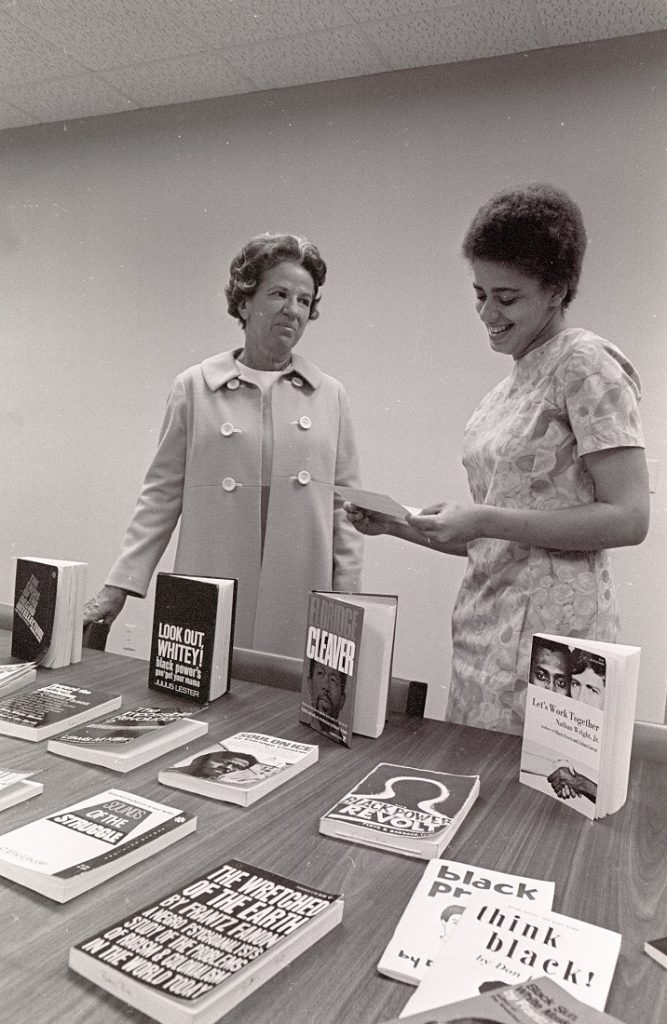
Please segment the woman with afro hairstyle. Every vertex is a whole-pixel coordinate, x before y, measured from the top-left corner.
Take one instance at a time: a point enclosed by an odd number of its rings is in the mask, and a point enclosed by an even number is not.
[[[334,504],[333,485],[359,486],[358,457],[348,401],[343,386],[294,350],[310,321],[318,317],[319,291],[326,278],[326,265],[313,243],[290,234],[267,234],[251,238],[232,261],[226,292],[229,313],[243,330],[242,345],[206,359],[178,376],[171,391],[157,449],[118,557],[101,591],[86,604],[85,621],[112,623],[129,595],[145,596],[153,573],[180,518],[180,529],[174,571],[187,574],[238,579],[235,645],[301,658],[310,590],[358,591],[360,582],[362,539],[349,523],[340,503]]]
[[[522,732],[533,633],[540,632],[615,642],[619,624],[608,548],[641,543],[648,529],[649,496],[643,437],[638,410],[640,383],[632,365],[619,349],[590,331],[566,325],[566,311],[576,293],[587,238],[578,206],[560,189],[541,183],[499,192],[477,212],[463,240],[463,255],[471,266],[476,308],[492,349],[511,359],[511,372],[481,402],[465,427],[463,456],[474,504],[463,506],[443,502],[390,526],[350,505],[347,516],[362,533],[388,533],[442,552],[466,556],[467,566],[452,616],[453,655],[448,720],[517,735]]]

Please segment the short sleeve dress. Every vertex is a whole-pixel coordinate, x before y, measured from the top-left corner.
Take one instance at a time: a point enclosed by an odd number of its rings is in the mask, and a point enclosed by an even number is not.
[[[465,427],[463,457],[474,502],[507,508],[549,510],[594,502],[594,484],[581,455],[619,447],[645,447],[638,409],[640,387],[637,372],[618,348],[588,331],[572,327],[513,363],[513,371],[484,398]],[[468,545],[468,563],[452,616],[453,658],[448,720],[507,733],[522,733],[532,634],[540,631],[575,637],[613,641],[617,638],[618,621],[610,557],[608,551],[559,551],[492,539],[479,539]]]

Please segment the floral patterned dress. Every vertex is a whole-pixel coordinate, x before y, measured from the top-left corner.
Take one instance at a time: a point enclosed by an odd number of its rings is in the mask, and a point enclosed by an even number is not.
[[[592,503],[595,499],[594,483],[580,456],[607,449],[645,446],[638,411],[640,388],[637,373],[619,349],[588,331],[575,328],[565,330],[513,363],[513,371],[484,398],[465,427],[463,458],[474,503],[521,509],[548,510]],[[468,563],[452,616],[453,653],[451,685],[447,718],[452,721],[508,733],[521,733],[533,632],[542,631],[574,637],[615,641],[618,621],[610,558],[608,551],[558,551],[494,539],[479,539],[468,545]]]

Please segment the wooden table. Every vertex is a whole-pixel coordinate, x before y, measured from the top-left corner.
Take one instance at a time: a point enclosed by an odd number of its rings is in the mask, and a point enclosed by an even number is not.
[[[0,768],[42,771],[43,795],[2,813],[2,833],[98,791],[114,786],[197,811],[198,832],[63,906],[18,885],[0,879],[1,1019],[16,1024],[144,1024],[148,1019],[67,969],[69,946],[232,857],[346,896],[343,923],[225,1017],[225,1024],[373,1024],[398,1014],[414,989],[379,975],[375,966],[423,870],[425,862],[321,836],[318,831],[318,817],[379,760],[481,775],[481,795],[446,853],[451,859],[557,882],[554,910],[622,932],[624,941],[606,1009],[627,1024],[663,1024],[667,1019],[667,972],[641,951],[645,939],[667,934],[667,770],[664,764],[633,759],[628,802],[617,814],[596,823],[518,783],[520,739],[394,713],[380,739],[356,737],[352,749],[342,748],[298,723],[298,694],[254,683],[234,681],[232,692],[206,711],[211,730],[195,747],[245,728],[320,744],[320,762],[247,810],[159,786],[157,771],[184,755],[183,748],[124,775],[46,753],[46,745],[0,737]],[[97,651],[85,651],[82,664],[55,671],[39,670],[39,684],[57,681],[104,687],[123,694],[123,709],[161,699],[146,688],[147,663]],[[8,650],[8,636],[0,636],[0,654]]]

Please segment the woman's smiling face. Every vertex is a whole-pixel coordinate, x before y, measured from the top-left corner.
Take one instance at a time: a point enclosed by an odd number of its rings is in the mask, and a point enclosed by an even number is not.
[[[474,259],[472,263],[473,285],[476,296],[476,309],[486,327],[492,349],[516,359],[541,346],[563,328],[564,317],[561,303],[565,293],[565,288],[542,285],[540,281],[521,272],[509,264]]]

